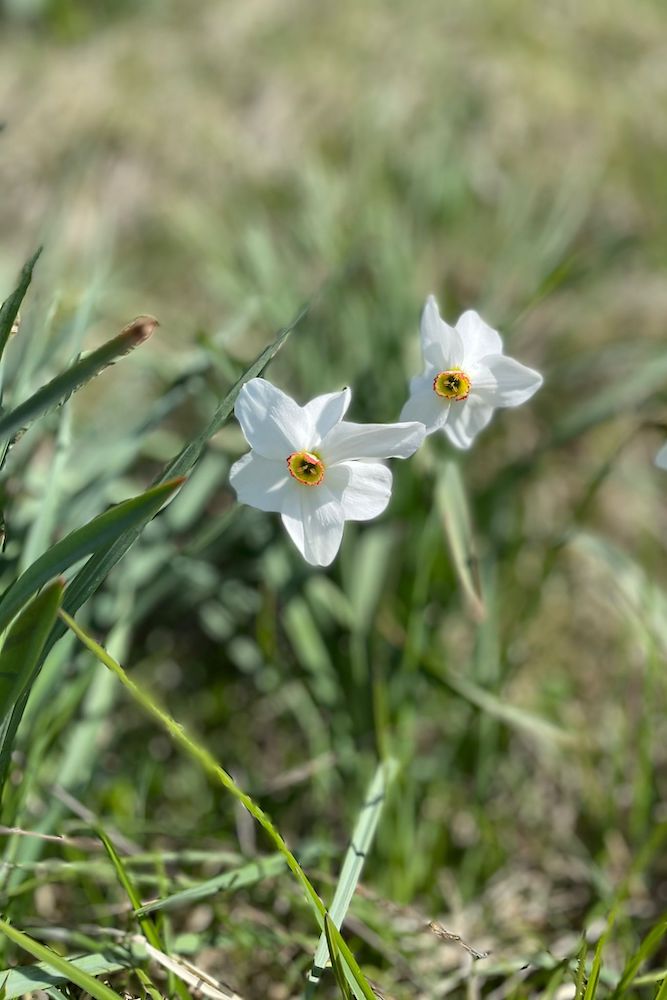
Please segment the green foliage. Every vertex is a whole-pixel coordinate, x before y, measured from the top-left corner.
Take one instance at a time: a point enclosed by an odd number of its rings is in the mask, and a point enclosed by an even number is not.
[[[392,1000],[447,996],[664,998],[665,792],[667,609],[665,479],[651,464],[665,427],[664,266],[667,243],[657,207],[665,203],[664,12],[658,3],[574,4],[353,4],[117,4],[7,0],[2,6],[2,67],[11,85],[4,108],[1,283],[12,290],[19,246],[46,206],[45,253],[3,307],[1,496],[6,542],[0,572],[5,644],[48,598],[54,574],[66,573],[65,611],[128,667],[129,678],[230,767],[229,780],[271,815],[287,850],[324,901],[355,884],[332,965],[317,988],[324,1000],[353,989],[345,947],[358,957],[365,981]],[[0,895],[6,919],[119,993],[172,995],[179,969],[221,997],[301,998],[321,931],[284,854],[264,853],[250,816],[166,737],[58,623],[44,642],[36,676],[9,719],[0,850]],[[239,386],[271,361],[268,377],[301,399],[352,384],[352,420],[396,420],[417,358],[419,306],[432,290],[448,320],[471,307],[500,329],[512,354],[545,372],[545,387],[527,407],[498,413],[471,452],[457,454],[433,438],[409,463],[395,463],[393,504],[378,523],[348,526],[339,560],[324,574],[301,564],[275,517],[235,505],[227,472],[245,447],[230,415]],[[359,880],[340,877],[366,790],[383,755],[399,764]],[[80,996],[66,974],[23,963],[26,951],[2,936],[0,983],[10,998],[40,988],[58,1000]],[[115,538],[90,535],[119,502],[182,474],[189,480],[157,518],[148,511]],[[160,337],[70,395],[120,344],[107,337],[141,308],[161,316]],[[84,566],[59,567],[70,542],[89,538]],[[276,357],[271,333],[296,315],[299,328]],[[151,959],[137,917],[151,919],[160,940]],[[15,663],[29,677],[43,630]],[[297,308],[320,288],[306,315]]]
[[[55,622],[62,599],[64,588],[64,581],[60,579],[48,585],[30,602],[16,618],[7,632],[0,651],[0,729],[17,699],[28,685],[35,670],[48,636]]]

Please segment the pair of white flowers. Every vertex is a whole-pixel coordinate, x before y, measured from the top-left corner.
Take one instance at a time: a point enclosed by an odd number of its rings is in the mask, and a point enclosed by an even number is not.
[[[384,512],[391,495],[392,475],[382,459],[410,457],[428,434],[442,429],[456,447],[466,449],[489,422],[495,408],[517,406],[529,399],[542,384],[541,375],[503,354],[502,338],[473,311],[465,312],[453,328],[441,319],[435,298],[430,295],[422,313],[420,330],[424,372],[410,381],[410,395],[396,424],[358,424],[343,420],[351,399],[350,389],[319,396],[302,406],[261,377],[252,379],[241,388],[234,410],[251,450],[232,466],[230,480],[240,501],[264,511],[280,513],[285,529],[304,558],[313,565],[328,566],[339,551],[345,520],[367,521]]]

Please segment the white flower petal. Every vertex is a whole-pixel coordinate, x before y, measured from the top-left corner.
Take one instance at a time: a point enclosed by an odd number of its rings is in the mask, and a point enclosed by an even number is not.
[[[235,490],[239,501],[263,511],[278,512],[282,510],[286,492],[292,488],[296,489],[296,485],[290,477],[285,460],[268,459],[251,451],[235,462],[230,471],[229,482]]]
[[[470,447],[475,437],[489,422],[493,414],[494,408],[479,397],[471,395],[464,401],[452,404],[449,419],[444,429],[452,444],[461,449],[466,449]]]
[[[667,443],[661,447],[655,457],[654,461],[656,466],[664,470],[667,470]]]
[[[291,452],[309,448],[313,430],[310,419],[295,401],[264,379],[256,378],[246,383],[241,389],[235,405],[235,413],[247,441],[256,452],[268,458],[285,459]]]
[[[403,408],[400,415],[400,421],[418,421],[425,425],[427,435],[442,427],[446,423],[451,405],[449,401],[438,396],[433,389],[433,376],[427,375],[412,378],[410,384],[410,396]]]
[[[327,394],[316,397],[304,406],[303,410],[307,415],[312,424],[316,437],[308,444],[308,448],[315,448],[319,443],[334,426],[341,421],[350,404],[351,392],[347,387],[340,392]]]
[[[288,501],[282,511],[283,524],[303,557],[312,565],[327,566],[333,561],[341,544],[344,524],[344,515],[342,505],[324,484],[316,487],[304,487],[294,492],[290,491]]]
[[[391,471],[384,465],[378,462],[349,461],[336,464],[327,473],[327,482],[330,489],[340,500],[346,520],[364,521],[374,518],[383,512],[387,506],[391,497],[392,476]]]
[[[464,351],[464,369],[466,361],[477,360],[489,354],[502,354],[503,348],[502,340],[498,332],[493,329],[473,310],[468,310],[462,314],[457,323],[456,328],[462,338]]]
[[[531,369],[512,358],[502,355],[490,355],[482,358],[480,370],[486,369],[486,372],[477,378],[473,377],[473,385],[484,397],[486,402],[496,407],[511,407],[520,405],[525,402],[539,389],[543,382],[543,378],[538,372]]]
[[[406,458],[413,454],[421,444],[425,435],[425,429],[422,423],[414,422],[405,422],[390,424],[360,424],[343,421],[335,426],[321,443],[320,452],[326,465],[357,458]]]
[[[301,554],[305,558],[304,526],[301,505],[301,488],[295,483],[295,489],[285,495],[281,513],[281,519],[286,530],[291,539]]]
[[[423,357],[426,364],[433,367],[437,372],[461,365],[464,357],[464,347],[462,339],[458,331],[447,324],[441,319],[435,297],[431,294],[427,300],[422,312],[420,324],[420,333]]]

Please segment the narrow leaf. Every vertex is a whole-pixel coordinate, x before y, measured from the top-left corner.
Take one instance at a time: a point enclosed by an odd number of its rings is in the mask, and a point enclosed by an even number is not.
[[[100,982],[80,967],[67,960],[4,921],[0,918],[0,932],[24,950],[46,964],[51,969],[90,994],[96,1000],[121,1000],[118,994]]]
[[[28,684],[34,672],[46,640],[55,621],[64,590],[64,580],[58,579],[47,586],[29,603],[15,620],[8,632],[0,653],[0,721],[3,720],[14,703]]]
[[[121,665],[61,608],[59,615],[77,637],[120,681],[136,702],[165,729],[169,736],[211,776],[217,780],[250,814],[264,830],[285,860],[288,867],[300,885],[315,914],[320,928],[324,929],[324,920],[327,910],[298,861],[269,817],[253,799],[241,789],[228,772],[218,764],[208,750],[195,741],[175,719],[155,704],[151,696],[129,677]],[[355,994],[362,1000],[376,1000],[372,990],[364,976],[353,954],[332,922],[330,930],[347,968],[346,975],[349,981],[355,984]]]
[[[130,352],[150,337],[158,322],[154,317],[144,315],[136,318],[129,324],[114,338],[81,359],[42,387],[26,400],[0,418],[0,439],[8,439],[17,432],[23,430],[33,421],[58,405],[113,363]]]
[[[21,305],[31,281],[34,267],[42,251],[42,246],[38,249],[23,267],[17,287],[5,301],[0,308],[0,359],[3,354]]]
[[[325,942],[331,959],[331,963],[335,978],[341,994],[344,1000],[352,1000],[352,994],[347,982],[334,936],[335,930],[330,916],[327,914],[324,921],[324,932]]]
[[[437,483],[436,492],[437,505],[442,517],[455,569],[463,591],[468,601],[474,618],[478,621],[484,620],[485,610],[481,589],[470,514],[459,467],[455,462],[447,462],[444,471]]]
[[[61,573],[79,560],[119,537],[124,532],[139,524],[143,524],[158,512],[166,500],[183,482],[184,478],[178,478],[159,486],[154,487],[142,494],[117,504],[82,527],[72,532],[53,546],[41,556],[7,589],[0,600],[0,631],[4,630],[17,612],[38,589],[55,575]]]
[[[34,965],[26,965],[0,971],[0,987],[5,991],[1,994],[4,1000],[14,1000],[18,997],[41,990],[51,990],[55,985],[70,981],[69,975],[53,970],[48,961]],[[104,951],[70,959],[69,964],[80,971],[92,976],[106,975],[131,966],[138,957],[125,947],[121,949],[109,948]]]
[[[125,892],[132,907],[136,911],[141,907],[141,900],[130,875],[113,843],[102,828],[98,826],[94,829],[102,843],[115,871],[119,883]],[[164,950],[164,946],[153,922],[149,917],[141,914],[138,919],[142,932],[149,943],[155,948]]]
[[[396,762],[390,759],[378,765],[374,775],[366,791],[364,802],[359,814],[341,872],[329,913],[335,927],[340,928],[346,916],[374,837],[386,797],[388,787],[397,773],[398,767]],[[327,956],[332,957],[324,932],[320,938],[309,977],[310,982],[317,982],[321,977],[326,965]]]
[[[223,891],[232,891],[255,884],[279,874],[286,866],[284,857],[280,854],[273,854],[219,875],[198,884],[137,908],[136,915],[140,917],[157,911],[170,910],[185,906]],[[322,853],[320,850],[299,851],[302,861]]]

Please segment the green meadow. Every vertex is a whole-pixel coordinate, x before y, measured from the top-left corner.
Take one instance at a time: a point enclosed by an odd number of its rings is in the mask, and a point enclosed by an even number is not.
[[[365,1000],[667,999],[667,473],[653,464],[667,434],[667,15],[659,0],[496,0],[387,2],[0,0],[0,507],[4,548],[0,564],[0,998],[234,1000]],[[242,382],[261,374],[300,402],[350,385],[354,422],[396,422],[419,364],[419,316],[430,292],[449,323],[471,308],[502,334],[507,353],[544,374],[544,387],[522,407],[500,410],[467,452],[435,433],[408,461],[391,463],[395,486],[388,511],[374,521],[347,524],[340,554],[326,570],[307,565],[285,534],[279,516],[236,503],[229,468],[248,449],[232,409]]]

